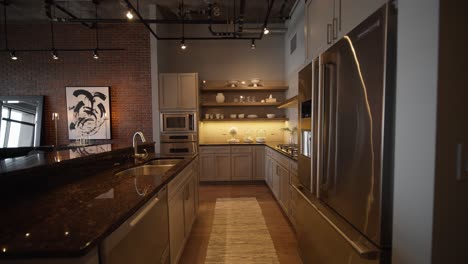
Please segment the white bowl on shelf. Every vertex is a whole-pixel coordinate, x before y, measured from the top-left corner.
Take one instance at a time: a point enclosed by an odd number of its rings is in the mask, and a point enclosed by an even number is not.
[[[231,114],[230,117],[232,119],[236,119],[237,115],[235,114]]]
[[[258,118],[258,115],[252,114],[250,115],[249,115],[246,117],[251,119],[254,118]]]
[[[276,117],[276,115],[274,114],[267,114],[267,118],[271,119]]]

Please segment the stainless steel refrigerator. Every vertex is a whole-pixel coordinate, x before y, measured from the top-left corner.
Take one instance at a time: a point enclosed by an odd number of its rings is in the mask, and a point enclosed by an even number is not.
[[[393,166],[393,125],[396,46],[396,10],[391,3],[381,8],[312,62],[310,81],[307,74],[299,74],[300,83],[310,83],[309,87],[298,87],[311,90],[310,109],[310,122],[300,116],[300,123],[310,123],[310,133],[308,138],[301,137],[301,146],[306,145],[310,155],[310,165],[304,166],[299,161],[299,177],[292,182],[298,194],[296,202],[298,234],[300,253],[304,263],[336,264],[343,263],[390,263]],[[307,81],[301,80],[301,76],[306,76]]]

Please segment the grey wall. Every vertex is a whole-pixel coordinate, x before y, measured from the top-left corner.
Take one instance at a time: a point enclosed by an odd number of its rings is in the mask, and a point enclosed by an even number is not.
[[[180,50],[180,41],[158,41],[158,56],[159,72],[198,72],[200,80],[204,79],[211,80],[247,80],[255,78],[259,78],[263,80],[284,80],[284,44],[283,35],[269,34],[262,40],[256,42],[257,47],[254,51],[250,49],[250,41],[246,40],[225,40],[203,41],[187,41],[188,48],[184,51]],[[189,32],[193,35],[196,34],[197,29],[191,28]],[[161,30],[161,34],[167,34],[166,31],[171,29]],[[203,26],[200,31],[206,31],[206,26]]]
[[[439,0],[403,0],[399,2],[398,32],[397,83],[395,153],[394,210],[393,233],[393,264],[431,264],[434,186],[435,171],[434,170],[435,154],[437,87]]]
[[[298,73],[305,65],[306,58],[305,51],[305,36],[304,32],[305,20],[305,5],[304,1],[299,1],[291,16],[291,18],[287,23],[288,30],[284,38],[285,73],[286,81],[290,87],[287,93],[287,99],[298,94]],[[297,108],[287,109],[287,115],[289,118],[289,126],[292,127],[297,126],[298,116]],[[294,36],[296,34],[296,49],[292,54],[290,51],[290,41]]]

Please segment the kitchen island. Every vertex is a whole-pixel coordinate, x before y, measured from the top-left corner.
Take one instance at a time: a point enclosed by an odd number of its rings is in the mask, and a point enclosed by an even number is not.
[[[62,160],[57,159],[57,153],[45,159],[43,163],[37,166],[25,166],[21,168],[20,163],[13,165],[12,161],[6,161],[9,165],[3,166],[0,178],[2,185],[2,201],[0,211],[0,263],[99,263],[99,248],[102,242],[143,207],[150,202],[162,189],[167,187],[179,175],[188,170],[196,172],[196,156],[178,158],[180,161],[170,168],[156,173],[141,172],[119,173],[135,167],[139,167],[149,162],[168,158],[154,153],[154,144],[139,145],[140,149],[145,148],[149,154],[144,159],[136,159],[132,156],[133,147],[116,147],[102,153],[85,155],[72,158],[68,156]],[[198,202],[198,196],[193,200]],[[14,171],[11,166],[17,167]]]

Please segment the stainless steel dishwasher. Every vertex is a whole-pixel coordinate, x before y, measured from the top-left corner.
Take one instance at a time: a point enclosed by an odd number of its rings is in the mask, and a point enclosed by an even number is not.
[[[100,256],[102,264],[126,264],[133,263],[144,264],[149,263],[156,264],[168,264],[170,259],[169,256],[169,232],[167,187],[164,187],[158,194],[149,201],[129,219],[103,241],[100,247]]]

